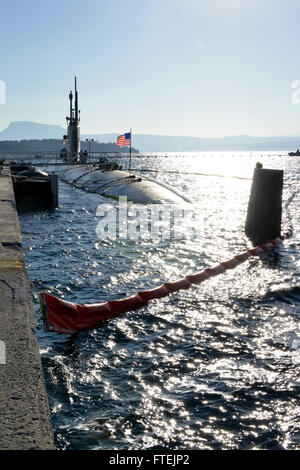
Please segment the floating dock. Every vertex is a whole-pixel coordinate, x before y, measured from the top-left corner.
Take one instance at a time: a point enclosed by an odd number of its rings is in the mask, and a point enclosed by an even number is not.
[[[42,367],[36,333],[31,290],[23,259],[22,244],[11,176],[10,167],[3,167],[0,171],[0,350],[0,450],[55,449],[47,395],[42,371]]]

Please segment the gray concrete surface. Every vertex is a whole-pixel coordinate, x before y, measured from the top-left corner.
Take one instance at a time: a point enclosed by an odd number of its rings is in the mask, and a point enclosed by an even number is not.
[[[45,387],[39,350],[36,335],[31,289],[24,264],[22,249],[22,243],[9,168],[5,168],[0,175],[0,334],[1,350],[0,373],[0,450],[54,449],[54,443],[49,410],[48,399]],[[5,352],[3,347],[5,343]]]

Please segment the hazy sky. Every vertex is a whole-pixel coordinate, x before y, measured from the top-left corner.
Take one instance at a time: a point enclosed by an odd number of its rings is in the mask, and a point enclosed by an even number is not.
[[[68,93],[73,84],[74,74],[78,77],[82,133],[124,132],[132,127],[136,133],[150,133],[174,135],[215,136],[244,134],[255,135],[273,135],[300,133],[300,105],[291,104],[292,82],[300,79],[300,0],[1,0],[0,57],[0,79],[6,83],[6,104],[0,104],[0,131],[14,120],[28,120],[65,126],[65,117],[68,112]]]

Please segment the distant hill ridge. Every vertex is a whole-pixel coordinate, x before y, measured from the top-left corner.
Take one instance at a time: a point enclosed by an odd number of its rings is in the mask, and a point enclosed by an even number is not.
[[[133,146],[143,152],[173,152],[196,151],[212,151],[225,150],[239,151],[272,150],[294,150],[300,147],[300,135],[262,137],[258,137],[245,135],[221,137],[217,138],[207,138],[184,136],[174,136],[139,134],[133,134]],[[17,121],[12,123],[0,133],[0,145],[2,141],[33,139],[53,139],[60,140],[62,145],[62,138],[66,131],[62,126],[56,125],[43,124],[29,121]],[[115,144],[118,133],[111,133],[107,134],[82,134],[80,139],[92,138],[101,143],[110,143]]]
[[[37,154],[41,152],[59,152],[64,147],[61,139],[27,139],[25,140],[10,140],[0,141],[0,152],[9,153],[13,154],[16,153],[35,153]],[[92,145],[90,150],[93,152],[120,152],[120,148],[122,152],[129,152],[129,147],[121,148],[116,145],[116,143],[104,143],[94,142]],[[85,150],[89,151],[89,145],[86,141],[81,141],[81,150]],[[137,150],[133,148],[132,151],[137,153]]]
[[[0,140],[12,140],[35,139],[62,139],[66,131],[62,126],[56,125],[45,124],[28,121],[16,121],[10,123],[8,127],[1,132],[0,133]]]

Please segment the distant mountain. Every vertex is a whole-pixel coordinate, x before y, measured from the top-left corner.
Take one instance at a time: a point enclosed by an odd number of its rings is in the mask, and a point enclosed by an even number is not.
[[[295,150],[300,147],[300,135],[296,136],[292,135],[288,136],[259,137],[244,135],[213,138],[205,138],[185,136],[171,136],[159,135],[133,134],[133,146],[143,152],[170,152],[199,151],[238,151]],[[0,134],[0,141],[31,139],[57,139],[61,140],[66,131],[62,126],[42,124],[28,121],[18,121],[12,123],[4,130]],[[92,138],[101,143],[115,143],[116,139],[119,134],[115,133],[107,134],[82,134],[80,139]],[[93,151],[93,143],[91,148]]]
[[[10,123],[8,127],[1,132],[0,133],[0,140],[12,140],[35,139],[61,139],[66,132],[66,131],[62,126],[56,125],[43,124],[29,121],[16,121]]]

